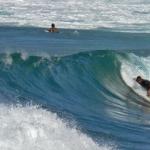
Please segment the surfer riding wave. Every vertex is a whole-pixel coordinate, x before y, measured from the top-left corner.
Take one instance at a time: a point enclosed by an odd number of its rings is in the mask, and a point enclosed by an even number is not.
[[[147,90],[147,96],[150,96],[150,81],[142,78],[141,76],[137,76],[136,81],[137,82],[145,89]]]

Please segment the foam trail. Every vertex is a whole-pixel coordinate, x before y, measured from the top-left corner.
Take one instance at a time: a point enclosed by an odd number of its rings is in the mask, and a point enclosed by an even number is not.
[[[48,111],[42,109],[35,106],[24,106],[26,107],[18,106],[12,106],[0,105],[0,123],[1,121],[0,128],[0,149],[3,150],[58,150],[111,150],[112,148],[106,145],[104,146],[98,146],[91,138],[77,130],[78,129],[68,127],[67,123],[61,119],[57,117],[57,115]]]

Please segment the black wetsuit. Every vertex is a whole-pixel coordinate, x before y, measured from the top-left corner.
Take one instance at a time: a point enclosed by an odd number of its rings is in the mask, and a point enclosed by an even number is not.
[[[140,82],[139,84],[144,88],[147,90],[149,90],[150,88],[150,81],[146,80],[142,80],[141,84]]]

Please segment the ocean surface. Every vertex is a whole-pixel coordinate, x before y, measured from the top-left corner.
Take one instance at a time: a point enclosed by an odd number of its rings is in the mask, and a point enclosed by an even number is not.
[[[150,98],[146,96],[146,91],[139,86],[133,79],[138,75],[150,80],[150,2],[143,0],[133,0],[132,2],[128,0],[119,1],[103,0],[93,0],[89,1],[83,0],[41,0],[0,0],[0,150],[150,150]],[[58,33],[49,33],[46,29],[54,22],[61,32]]]

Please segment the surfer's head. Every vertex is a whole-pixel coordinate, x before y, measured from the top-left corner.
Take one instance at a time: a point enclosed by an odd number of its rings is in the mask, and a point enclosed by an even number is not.
[[[136,81],[139,83],[143,80],[141,76],[137,76]]]
[[[51,25],[52,28],[55,28],[55,24],[53,22]]]

